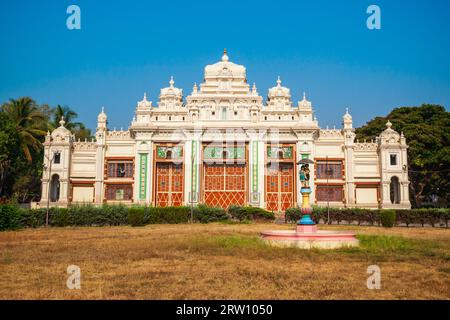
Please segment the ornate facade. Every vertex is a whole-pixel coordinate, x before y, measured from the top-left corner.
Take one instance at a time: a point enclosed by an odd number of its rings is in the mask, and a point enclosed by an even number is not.
[[[71,203],[132,203],[159,206],[175,206],[201,203],[225,208],[232,204],[259,206],[275,212],[284,212],[288,207],[297,207],[301,203],[299,173],[301,159],[311,159],[311,205],[382,208],[409,208],[407,160],[407,147],[405,137],[393,130],[390,123],[375,141],[356,142],[351,116],[347,111],[343,117],[343,127],[339,129],[320,128],[314,115],[311,102],[303,94],[303,99],[294,106],[289,88],[283,87],[280,77],[269,91],[266,102],[258,92],[255,84],[248,85],[245,67],[231,62],[225,50],[221,61],[205,67],[203,84],[194,84],[191,94],[184,100],[182,89],[177,88],[172,77],[168,87],[161,89],[156,106],[144,96],[137,104],[134,117],[127,131],[110,130],[107,126],[107,116],[103,109],[99,117],[94,141],[76,141],[61,121],[60,127],[47,135],[45,143],[46,167],[42,179],[42,199],[39,205],[65,206]]]

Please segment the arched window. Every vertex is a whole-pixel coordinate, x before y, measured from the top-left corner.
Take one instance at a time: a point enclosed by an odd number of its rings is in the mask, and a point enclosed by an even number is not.
[[[59,200],[60,194],[60,186],[59,175],[55,174],[52,177],[50,185],[50,201],[52,202],[56,202]]]
[[[281,150],[280,149],[277,153],[277,158],[279,159],[283,159],[284,157],[284,152]]]
[[[227,108],[223,107],[225,108],[222,108],[222,120],[227,120]]]
[[[172,151],[171,150],[167,150],[166,153],[166,159],[171,159],[172,157]]]
[[[392,204],[399,204],[400,202],[400,185],[398,177],[394,176],[391,178],[390,187],[390,199]]]

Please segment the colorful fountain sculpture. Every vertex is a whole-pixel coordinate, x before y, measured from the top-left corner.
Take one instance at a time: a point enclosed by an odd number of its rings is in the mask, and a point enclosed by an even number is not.
[[[310,175],[309,164],[314,163],[308,159],[303,159],[297,164],[301,164],[300,176],[302,201],[301,209],[302,217],[297,223],[296,230],[275,230],[263,231],[261,235],[264,241],[270,245],[286,247],[297,247],[305,249],[317,248],[324,249],[334,249],[344,247],[351,247],[360,245],[354,233],[339,231],[317,230],[317,225],[311,218],[312,210],[310,204],[310,198],[311,189],[309,183]]]

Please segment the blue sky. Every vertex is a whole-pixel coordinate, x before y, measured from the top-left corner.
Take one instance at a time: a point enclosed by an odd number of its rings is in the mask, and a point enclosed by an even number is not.
[[[174,76],[177,87],[183,88],[185,96],[191,92],[193,83],[202,81],[204,65],[219,61],[224,47],[228,49],[230,60],[246,66],[248,82],[255,82],[261,95],[266,98],[268,88],[275,85],[277,76],[281,76],[284,85],[290,88],[294,101],[300,99],[304,90],[312,103],[321,126],[340,126],[345,107],[349,107],[356,125],[361,125],[377,115],[385,115],[394,107],[435,103],[445,105],[448,111],[450,100],[450,0],[415,0],[267,1],[137,1],[71,0],[9,1],[0,0],[0,102],[26,95],[42,103],[67,105],[77,111],[80,119],[91,128],[95,128],[98,111],[104,106],[109,117],[110,127],[127,128],[132,118],[136,103],[146,92],[155,105],[160,88],[167,86],[170,76]],[[366,26],[366,9],[371,3],[381,7],[382,29],[370,31]],[[81,30],[70,31],[66,27],[66,9],[71,3],[81,7]]]

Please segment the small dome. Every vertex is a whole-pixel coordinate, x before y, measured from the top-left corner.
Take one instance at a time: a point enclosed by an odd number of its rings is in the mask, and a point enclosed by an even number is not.
[[[161,89],[160,94],[162,96],[170,96],[168,95],[177,96],[182,96],[182,89],[181,89],[174,87],[174,81],[172,76],[169,82],[169,87],[168,87]]]
[[[137,102],[139,108],[140,107],[150,107],[152,106],[152,102],[147,100],[147,95],[148,94],[144,93],[143,100]]]
[[[352,122],[352,117],[349,113],[349,109],[347,108],[346,107],[346,112],[343,117],[344,122]]]
[[[271,98],[279,97],[283,97],[290,98],[291,97],[290,93],[290,89],[287,88],[283,86],[281,86],[281,81],[280,77],[278,77],[277,82],[277,86],[274,87],[269,89],[269,93],[268,95],[269,99]]]
[[[107,116],[105,112],[104,111],[104,107],[102,107],[102,111],[99,114],[97,120],[98,118],[98,122],[106,122],[107,120]]]
[[[51,134],[52,138],[69,137],[72,135],[70,131],[66,128],[65,127],[65,121],[63,116],[59,122],[60,126],[54,130],[53,131]]]

